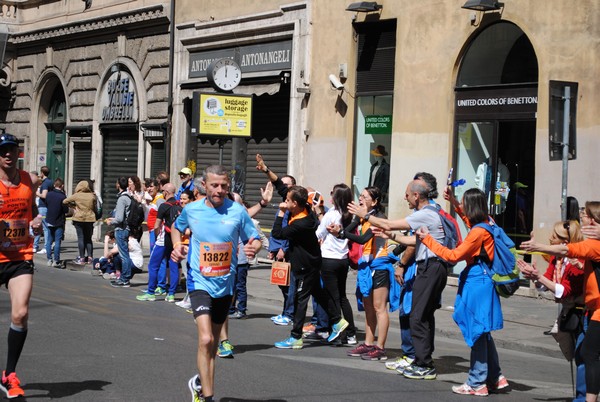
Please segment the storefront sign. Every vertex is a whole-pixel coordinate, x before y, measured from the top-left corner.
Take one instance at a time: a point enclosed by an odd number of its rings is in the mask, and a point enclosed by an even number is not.
[[[114,72],[110,79],[106,82],[102,91],[101,104],[103,105],[100,120],[101,123],[111,123],[136,122],[138,118],[138,105],[134,82],[131,76],[126,72]]]
[[[195,92],[193,99],[193,112],[192,133],[204,136],[233,137],[251,137],[252,100],[252,96],[226,95],[220,95],[212,93],[203,93]]]
[[[488,115],[497,115],[498,118],[507,117],[502,115],[513,115],[534,118],[537,111],[538,98],[537,93],[537,87],[521,87],[519,88],[503,88],[480,90],[461,90],[456,92],[456,97],[455,112],[457,116]]]
[[[237,48],[240,54],[239,64],[243,73],[262,71],[271,71],[276,70],[291,69],[292,41],[273,42]],[[191,53],[189,61],[189,70],[188,74],[189,78],[200,78],[206,76],[206,70],[208,66],[213,60],[223,58],[234,58],[236,48],[225,49]]]
[[[365,118],[365,134],[391,134],[392,130],[392,115],[366,115]]]

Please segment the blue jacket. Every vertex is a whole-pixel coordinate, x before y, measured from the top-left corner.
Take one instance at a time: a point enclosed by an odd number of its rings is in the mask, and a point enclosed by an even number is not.
[[[400,296],[400,286],[396,280],[395,280],[393,264],[400,260],[396,255],[387,255],[389,256],[379,257],[369,262],[365,261],[364,257],[360,258],[358,263],[357,284],[356,293],[359,311],[364,311],[364,307],[362,301],[363,297],[368,297],[371,293],[373,284],[372,281],[372,270],[388,270],[390,282],[390,286],[388,299],[390,307],[389,308],[390,312],[394,312],[399,308]]]
[[[456,323],[459,327],[468,346],[472,347],[474,343],[478,340],[480,336],[486,333],[503,328],[503,318],[499,296],[487,271],[488,268],[485,263],[479,262],[466,267],[461,273],[459,277],[459,285],[455,302],[453,318]]]
[[[65,225],[65,215],[69,209],[67,205],[63,204],[63,200],[67,198],[64,192],[53,188],[48,191],[45,202],[47,207],[46,220],[47,224],[54,227],[59,227]]]

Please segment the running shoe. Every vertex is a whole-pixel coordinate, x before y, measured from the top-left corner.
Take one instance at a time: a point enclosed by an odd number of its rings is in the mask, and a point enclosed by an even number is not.
[[[192,402],[200,402],[204,400],[202,393],[202,387],[200,381],[200,379],[198,375],[194,375],[188,382],[188,386],[190,391],[192,395]]]
[[[491,391],[496,391],[501,390],[506,388],[510,385],[509,384],[505,376],[504,375],[500,375],[495,383],[488,383],[487,386],[490,392]]]
[[[228,315],[229,318],[234,319],[242,319],[246,318],[246,314],[245,313],[238,310],[233,313]]]
[[[138,301],[155,301],[156,299],[155,295],[146,293],[144,293],[140,295],[135,296]]]
[[[404,370],[403,375],[405,378],[414,379],[418,379],[431,380],[436,379],[437,376],[436,369],[432,367],[424,367],[418,366],[413,363]]]
[[[348,327],[349,323],[343,318],[341,318],[337,323],[333,324],[332,329],[332,331],[328,338],[328,342],[331,342],[338,338],[344,330]]]
[[[35,253],[37,254],[44,254],[46,253],[46,249],[40,249],[40,250]]]
[[[17,377],[15,372],[12,373],[5,377],[5,370],[2,373],[2,378],[0,384],[0,389],[5,392],[6,396],[10,399],[25,396],[24,390],[20,386],[20,381]]]
[[[284,349],[300,349],[303,347],[303,343],[302,339],[298,339],[291,337],[279,342],[277,342],[273,345],[277,348]]]
[[[85,264],[85,260],[79,257],[77,257],[77,258],[73,260],[73,263],[77,265],[83,265]]]
[[[119,279],[115,281],[111,281],[111,286],[119,288],[129,288],[130,286],[130,282],[125,280]]]
[[[347,355],[353,357],[359,357],[363,354],[370,352],[374,347],[374,345],[367,345],[363,343],[352,349],[347,352]]]
[[[408,366],[414,362],[414,359],[404,355],[399,357],[395,360],[390,362],[385,362],[385,367],[390,370],[396,370],[400,367],[402,367],[403,369]]]
[[[191,302],[188,300],[182,300],[180,301],[175,303],[175,305],[181,308],[187,309],[191,309]]]
[[[303,339],[312,340],[319,340],[317,341],[326,340],[330,334],[326,331],[313,331],[311,332],[306,332],[302,334]]]
[[[109,280],[117,280],[118,278],[118,276],[114,273],[104,273],[103,276],[104,279]]]
[[[387,360],[387,356],[384,349],[374,345],[372,350],[360,356],[362,360],[368,360],[372,361]]]
[[[484,396],[488,396],[488,387],[484,384],[476,388],[474,388],[465,383],[459,386],[452,386],[452,392],[458,394],[465,395]]]
[[[225,340],[219,343],[218,347],[217,356],[223,358],[233,358],[233,350],[234,348],[229,341],[230,340]]]
[[[274,324],[279,325],[285,326],[290,325],[292,324],[292,320],[290,318],[283,316],[278,316],[273,321]]]
[[[155,290],[154,294],[157,296],[163,296],[167,294],[166,290],[160,287],[157,287]]]
[[[357,340],[356,336],[347,336],[346,342],[342,342],[342,344],[348,346],[352,346],[357,345]]]
[[[174,303],[175,301],[175,296],[173,295],[168,295],[165,297],[165,301],[166,301],[170,303]]]
[[[54,260],[51,259],[47,260],[47,265],[48,267],[52,267],[53,263],[53,261]]]
[[[59,261],[55,261],[53,264],[53,268],[61,269],[65,269],[66,267],[64,263],[63,265],[63,263]]]
[[[309,323],[305,325],[304,325],[302,329],[303,334],[304,333],[308,332],[312,332],[316,331],[316,327],[314,324],[310,323]]]
[[[278,316],[272,316],[270,317],[271,321],[276,321],[274,320],[279,319],[284,316],[280,315],[276,315]]]

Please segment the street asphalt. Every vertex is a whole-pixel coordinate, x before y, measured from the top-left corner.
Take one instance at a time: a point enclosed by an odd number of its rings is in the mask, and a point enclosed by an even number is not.
[[[557,304],[548,299],[516,295],[506,299],[502,299],[502,308],[504,319],[504,329],[493,333],[494,339],[498,347],[542,355],[550,357],[562,358],[562,354],[554,338],[542,333],[551,327],[558,313]],[[251,267],[248,276],[248,297],[250,301],[277,306],[282,304],[281,292],[277,286],[270,284],[270,266],[265,263]],[[442,307],[436,314],[436,335],[451,339],[463,340],[459,329],[452,319],[453,306],[457,288],[455,278],[449,278],[448,284],[443,292],[442,301]],[[69,262],[77,257],[77,246],[76,241],[67,239],[61,248],[61,259],[67,261],[67,269],[91,271],[91,265],[79,266]],[[354,294],[356,279],[356,275],[351,271],[348,276],[347,291],[349,300],[352,302],[355,319],[359,323],[364,322],[364,313],[359,313],[355,307],[355,298]],[[131,284],[146,285],[147,279],[148,245],[142,239],[142,246],[145,250],[145,264],[143,268],[143,273],[135,275]],[[399,328],[398,313],[390,313],[390,328]],[[94,257],[102,256],[103,243],[94,243]],[[36,254],[35,263],[42,266],[46,266],[46,256],[42,254]],[[177,299],[181,298],[184,294],[177,294]],[[525,295],[531,292],[520,292]]]

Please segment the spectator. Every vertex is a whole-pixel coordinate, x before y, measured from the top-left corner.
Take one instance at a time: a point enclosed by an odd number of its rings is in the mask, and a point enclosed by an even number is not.
[[[116,206],[113,217],[107,219],[105,223],[115,226],[115,237],[119,251],[119,255],[122,263],[121,275],[118,280],[111,282],[112,287],[130,287],[130,280],[132,276],[132,262],[129,253],[129,239],[130,229],[127,223],[127,217],[130,213],[131,199],[127,194],[128,180],[126,177],[120,177],[116,183],[116,189],[118,193]]]
[[[53,188],[53,181],[48,177],[50,170],[47,166],[43,166],[40,170],[41,174],[39,188],[38,186],[36,193],[38,205],[38,214],[42,215],[43,219],[43,231],[46,247],[42,248],[39,245],[41,235],[34,236],[34,249],[40,254],[45,254],[48,246],[48,229],[46,221],[47,210],[46,197],[48,192]]]
[[[183,167],[179,172],[179,176],[182,182],[178,190],[175,195],[176,200],[179,200],[182,192],[185,190],[189,190],[194,191],[194,186],[193,173],[191,169],[187,167]]]
[[[427,226],[421,226],[416,233],[422,243],[437,256],[450,263],[466,260],[468,266],[460,273],[458,292],[455,302],[453,318],[459,327],[467,344],[471,349],[470,369],[468,379],[464,384],[451,387],[454,393],[466,395],[487,396],[489,391],[488,384],[495,390],[506,388],[509,384],[501,372],[498,355],[491,331],[503,329],[503,319],[499,296],[488,272],[490,263],[494,258],[494,238],[485,228],[473,226],[482,223],[496,224],[488,216],[487,197],[480,189],[475,188],[465,191],[458,213],[464,212],[464,221],[471,229],[462,243],[453,250],[444,247],[430,235]]]
[[[62,179],[58,178],[54,182],[54,187],[46,195],[46,200],[47,210],[46,221],[48,229],[48,237],[46,243],[46,253],[48,262],[48,266],[52,266],[56,268],[62,268],[60,257],[60,249],[65,227],[66,215],[68,208],[63,202],[66,197],[64,190],[64,185]],[[54,252],[52,255],[52,245],[54,242]]]
[[[93,225],[96,220],[95,215],[95,196],[87,180],[82,180],[77,185],[73,195],[63,200],[63,203],[70,207],[74,207],[74,213],[72,219],[73,224],[75,227],[77,235],[79,256],[73,262],[80,265],[87,263],[91,264],[93,260],[93,244],[92,239]]]

